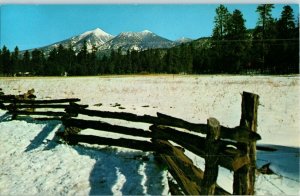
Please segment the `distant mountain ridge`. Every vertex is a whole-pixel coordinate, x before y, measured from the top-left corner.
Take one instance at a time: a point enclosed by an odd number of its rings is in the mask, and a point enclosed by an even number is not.
[[[120,48],[123,50],[138,50],[138,51],[147,49],[152,48],[169,48],[175,46],[175,42],[172,41],[157,35],[151,31],[145,30],[141,32],[123,32],[118,35],[104,44],[100,49],[101,51],[101,48],[108,49],[115,49],[113,50]]]
[[[93,45],[98,48],[99,47],[105,43],[113,38],[114,38],[114,36],[105,32],[99,28],[96,28],[96,29],[89,31],[83,33],[79,35],[71,37],[71,38],[61,41],[55,43],[44,47],[39,48],[37,48],[42,50],[43,52],[47,54],[48,53],[52,50],[60,45],[60,44],[66,48],[72,46],[72,47],[75,52],[79,52],[83,45],[83,44],[85,40],[87,44],[87,48],[90,52],[92,49]]]
[[[179,44],[192,42],[194,40],[189,38],[183,37],[174,41]]]
[[[68,39],[63,40],[47,46],[36,48],[43,51],[46,55],[50,53],[50,51],[57,47],[61,44],[65,48],[72,46],[73,50],[77,53],[79,52],[85,41],[87,46],[88,51],[91,52],[93,47],[97,48],[98,52],[101,53],[101,52],[106,53],[112,50],[116,50],[120,48],[122,51],[133,50],[140,51],[152,48],[169,48],[189,41],[192,39],[185,38],[185,40],[178,41],[172,41],[156,34],[148,30],[146,30],[139,32],[122,32],[116,36],[114,36],[106,32],[99,28],[85,32],[79,35],[74,36]],[[35,49],[29,50],[31,51]]]

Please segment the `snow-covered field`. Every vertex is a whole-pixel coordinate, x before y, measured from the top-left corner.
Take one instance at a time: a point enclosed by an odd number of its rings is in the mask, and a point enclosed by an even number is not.
[[[271,146],[279,150],[272,152],[257,151],[258,167],[271,162],[270,168],[277,174],[269,175],[257,174],[256,187],[256,194],[296,195],[300,194],[299,182],[300,114],[300,76],[197,76],[159,75],[157,76],[130,76],[55,78],[0,78],[0,86],[5,94],[14,94],[23,93],[30,89],[34,88],[38,99],[74,98],[80,98],[82,104],[89,104],[92,109],[127,112],[153,115],[157,112],[164,113],[196,123],[206,123],[207,118],[215,116],[223,126],[233,127],[239,125],[241,105],[241,93],[246,90],[260,95],[260,104],[258,112],[258,133],[263,137],[257,144]],[[151,153],[145,153],[128,149],[77,145],[71,146],[57,142],[54,136],[56,131],[62,131],[63,127],[59,121],[44,122],[36,121],[28,117],[12,121],[9,116],[0,110],[0,195],[26,195],[41,194],[54,195],[61,194],[65,195],[110,194],[118,195],[123,194],[138,195],[147,194],[164,195],[168,194],[167,171],[156,164]],[[218,183],[228,191],[232,191],[232,172],[221,168]],[[187,152],[197,166],[204,169],[203,160]],[[97,132],[96,131],[89,129],[81,131],[83,135]],[[130,127],[133,123],[110,121]],[[119,137],[113,134],[101,133],[102,136]],[[148,124],[136,124],[137,127],[147,128]],[[146,156],[150,159],[146,161],[140,158]]]

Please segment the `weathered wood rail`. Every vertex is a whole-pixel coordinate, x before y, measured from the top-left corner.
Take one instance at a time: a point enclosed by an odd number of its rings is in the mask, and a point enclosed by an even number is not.
[[[199,124],[193,123],[167,115],[159,113],[155,116],[144,115],[140,116],[131,113],[119,112],[100,111],[87,109],[88,105],[81,105],[76,103],[80,99],[33,100],[34,98],[24,100],[12,95],[0,95],[0,105],[2,109],[6,109],[15,117],[18,115],[40,115],[60,117],[65,127],[65,131],[56,134],[70,144],[75,145],[79,143],[86,143],[122,147],[145,151],[150,151],[154,152],[159,160],[168,167],[168,170],[175,180],[184,194],[202,195],[225,195],[230,194],[219,186],[216,182],[217,179],[219,166],[226,168],[233,172],[233,194],[242,195],[249,195],[254,194],[256,163],[256,141],[261,139],[260,135],[256,133],[257,129],[257,112],[259,96],[248,92],[243,92],[242,99],[242,111],[240,123],[237,127],[231,128],[221,126],[217,119],[213,118],[207,119],[207,124]],[[149,124],[149,129],[145,130],[138,128],[127,127],[108,123],[105,119],[116,119]],[[103,132],[111,132],[121,134],[120,138],[116,139],[98,136],[80,134],[80,130],[89,128]],[[203,171],[194,165],[191,159],[185,155],[184,149],[194,153],[205,160],[205,170]],[[102,120],[94,120],[79,119],[83,116],[99,117]],[[38,109],[63,109],[63,111],[35,111]],[[122,138],[128,136],[133,136],[138,137],[135,139]],[[178,146],[174,145],[170,142],[176,143]],[[206,137],[201,136],[205,133]]]
[[[260,135],[255,132],[256,128],[258,100],[258,95],[250,93],[244,92],[242,96],[242,109],[241,122],[239,126],[232,128],[221,126],[217,120],[213,118],[209,118],[206,124],[201,124],[191,123],[181,119],[159,113],[155,116],[143,115],[141,116],[124,112],[118,112],[100,111],[81,108],[76,108],[71,106],[66,108],[69,117],[63,118],[63,123],[66,127],[66,131],[62,136],[65,140],[75,144],[81,142],[93,144],[117,146],[146,151],[153,151],[157,153],[157,157],[167,166],[169,171],[180,186],[184,194],[206,194],[210,195],[215,194],[230,194],[216,184],[218,173],[218,166],[221,166],[234,172],[233,193],[241,195],[248,194],[254,194],[254,190],[256,161],[255,153],[257,140],[261,139]],[[68,128],[76,127],[82,129],[90,128],[101,131],[104,131],[145,138],[152,141],[128,140],[123,138],[117,139],[110,139],[97,136],[89,136],[77,134],[68,134]],[[135,122],[140,122],[149,124],[149,130],[125,127],[104,122],[106,118],[123,120]],[[192,162],[184,153],[182,149],[186,149],[205,159],[205,168],[204,172],[192,164]],[[77,118],[79,114],[94,117],[99,117],[103,120],[86,120]],[[176,147],[167,141],[171,141],[182,147],[180,148]],[[201,137],[198,133],[206,134],[206,137]],[[180,131],[175,128],[185,129],[187,131]]]
[[[200,124],[192,123],[170,116],[157,112],[157,117],[153,116],[146,115],[140,116],[130,113],[122,112],[117,112],[101,111],[85,109],[76,108],[68,107],[65,111],[70,115],[68,116],[76,117],[80,114],[99,117],[104,118],[109,118],[125,120],[135,122],[140,122],[152,124],[169,126],[174,127],[183,128],[189,131],[198,133],[207,134],[207,124]],[[220,137],[223,139],[228,139],[232,140],[246,143],[250,140],[251,141],[255,141],[261,139],[259,134],[250,131],[247,128],[240,126],[233,128],[229,128],[221,126],[221,133]]]
[[[6,95],[3,93],[1,93],[0,98],[0,108],[8,111],[9,114],[12,114],[12,118],[15,119],[21,115],[29,115],[48,116],[53,117],[59,119],[66,115],[65,109],[71,106],[74,108],[85,108],[89,105],[82,105],[75,103],[80,101],[80,99],[76,98],[63,99],[41,100],[35,100],[36,96],[33,94],[34,90],[32,89],[26,93],[19,95]],[[45,111],[45,109],[57,110],[62,109],[59,111]],[[36,111],[39,109],[43,109],[43,111]]]

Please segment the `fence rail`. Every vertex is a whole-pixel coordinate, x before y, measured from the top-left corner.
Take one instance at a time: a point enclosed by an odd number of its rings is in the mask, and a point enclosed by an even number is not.
[[[198,133],[207,134],[207,124],[201,124],[191,123],[184,120],[167,115],[158,112],[157,117],[148,115],[139,116],[131,113],[121,112],[117,112],[101,111],[85,109],[76,107],[77,108],[69,107],[65,111],[71,116],[76,117],[80,114],[97,117],[106,118],[120,119],[135,122],[140,122],[159,125],[163,125],[181,128],[185,129],[189,131]],[[260,135],[247,129],[246,127],[240,126],[233,128],[228,128],[221,125],[220,137],[223,139],[228,139],[240,142],[246,143],[250,141],[255,141],[261,139]]]
[[[87,105],[83,105],[75,103],[80,101],[80,99],[76,98],[61,99],[41,100],[35,100],[36,96],[33,94],[34,90],[32,90],[34,89],[30,90],[26,93],[18,95],[6,95],[3,93],[0,94],[0,108],[3,109],[8,110],[8,113],[13,115],[13,119],[20,115],[32,115],[45,116],[58,117],[62,117],[66,115],[65,109],[68,107],[77,108],[86,108],[89,106]],[[63,109],[60,111],[37,111],[37,109]]]
[[[56,134],[70,144],[86,143],[104,145],[123,147],[145,151],[151,151],[156,153],[158,158],[167,166],[169,171],[177,182],[184,194],[190,194],[197,195],[201,194],[210,195],[216,194],[227,195],[229,193],[220,187],[216,182],[218,174],[218,167],[220,166],[233,171],[233,194],[244,195],[254,194],[255,175],[256,163],[256,141],[261,139],[260,135],[256,133],[257,125],[257,112],[259,96],[248,92],[243,92],[242,99],[242,111],[240,123],[237,127],[231,128],[221,126],[217,119],[211,118],[207,119],[207,124],[199,124],[193,123],[158,112],[156,117],[147,115],[140,116],[133,113],[101,111],[87,109],[88,105],[82,105],[75,103],[80,101],[80,99],[35,100],[34,98],[26,99],[21,99],[17,96],[7,95],[0,95],[0,107],[6,109],[15,117],[18,115],[33,115],[60,116],[65,128],[65,132]],[[81,135],[79,131],[86,128],[132,136],[140,137],[140,140],[123,138],[115,139],[91,135]],[[144,130],[139,128],[127,127],[109,124],[105,119],[117,119],[135,122],[140,122],[149,124],[149,130]],[[203,171],[195,166],[191,160],[184,153],[184,148],[205,159],[205,170]],[[79,118],[78,114],[101,118],[101,120],[88,120]],[[35,111],[38,109],[63,109],[63,111]],[[176,143],[180,147],[172,145],[169,141]],[[205,137],[200,136],[199,133],[207,135]],[[185,129],[180,131],[177,128]]]

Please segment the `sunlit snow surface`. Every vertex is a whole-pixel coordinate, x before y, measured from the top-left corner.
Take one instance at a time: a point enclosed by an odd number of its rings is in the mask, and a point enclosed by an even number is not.
[[[186,76],[171,75],[167,76],[86,77],[78,78],[0,78],[0,86],[5,94],[16,94],[34,88],[38,99],[49,99],[79,97],[82,103],[89,104],[92,109],[154,115],[158,112],[164,113],[196,123],[206,123],[206,118],[213,117],[218,119],[222,125],[232,127],[239,125],[241,101],[241,93],[246,90],[260,95],[260,104],[258,112],[258,133],[263,137],[257,144],[270,146],[279,150],[272,152],[266,152],[258,151],[257,161],[258,167],[271,162],[271,168],[277,175],[265,175],[257,174],[256,187],[256,194],[297,195],[299,190],[300,104],[300,85],[298,76]],[[0,110],[0,195],[31,195],[38,194],[55,195],[59,194],[68,195],[82,195],[93,194],[118,195],[125,194],[135,195],[148,194],[163,195],[168,194],[167,172],[156,164],[151,153],[146,153],[127,149],[83,145],[71,146],[57,142],[54,136],[56,131],[63,131],[63,127],[59,121],[43,122],[26,117],[11,121],[9,115]],[[218,178],[219,185],[231,192],[233,172],[220,168],[220,174]],[[149,125],[138,123],[131,123],[124,121],[110,120],[111,123],[137,127],[146,129]],[[96,134],[106,137],[121,137],[118,135],[88,129],[82,131],[82,134]],[[198,158],[191,153],[186,152],[199,168],[204,168],[203,159]],[[149,161],[139,160],[140,155],[149,157]],[[120,104],[122,108],[114,107],[116,103]],[[92,106],[101,103],[100,107]]]

